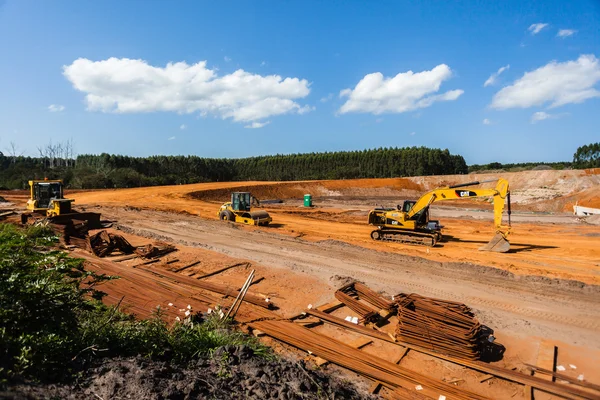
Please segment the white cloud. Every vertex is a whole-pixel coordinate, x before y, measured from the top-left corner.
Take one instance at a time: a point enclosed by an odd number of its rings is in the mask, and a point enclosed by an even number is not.
[[[558,37],[565,38],[574,35],[577,31],[578,30],[568,29],[560,29],[558,33],[557,34]]]
[[[244,128],[255,129],[261,128],[271,123],[269,122],[271,121],[268,121],[264,122],[252,122],[251,124],[244,126]]]
[[[502,74],[504,71],[509,69],[510,67],[510,65],[506,65],[498,69],[498,71],[492,74],[485,82],[483,86],[486,87],[495,83],[500,74]]]
[[[225,63],[226,62],[230,62],[232,59],[230,57],[226,56],[224,58]]]
[[[552,114],[547,113],[542,111],[543,112],[536,112],[532,115],[531,119],[531,123],[534,124],[540,121],[548,119],[556,119],[568,115],[568,113]]]
[[[379,72],[369,74],[359,81],[354,89],[345,89],[340,92],[340,97],[349,97],[339,110],[341,114],[352,112],[358,112],[380,114],[388,112],[393,113],[400,113],[422,108],[428,107],[437,101],[448,101],[455,100],[465,91],[461,90],[452,90],[441,94],[431,95],[439,90],[441,83],[452,76],[452,72],[447,65],[441,64],[429,71],[414,73],[410,71],[398,74],[394,77],[386,78]]]
[[[168,138],[169,141],[174,140],[177,138],[174,136],[172,136]]]
[[[581,103],[588,99],[600,96],[600,92],[593,87],[600,79],[600,63],[594,55],[582,55],[576,60],[559,63],[554,61],[533,71],[525,73],[522,77],[509,86],[505,87],[495,94],[492,101],[491,107],[496,109],[523,108],[542,105],[549,102],[551,108],[573,103]]]
[[[48,106],[48,110],[51,112],[61,112],[65,110],[65,106],[61,105],[51,104],[52,105]]]
[[[488,119],[487,118],[483,119],[483,124],[486,125],[490,125],[491,123],[492,122]]]
[[[267,62],[266,61],[262,61],[260,65],[261,66],[266,66],[267,64]]]
[[[382,118],[377,118],[375,121],[375,123],[379,123],[383,122],[384,119]]]
[[[327,102],[331,100],[332,100],[332,99],[334,95],[333,93],[330,93],[326,96],[321,98],[320,101],[323,102]]]
[[[302,106],[293,100],[308,96],[310,92],[310,84],[306,79],[292,78],[283,78],[277,75],[262,76],[258,74],[253,74],[240,69],[230,74],[218,76],[216,70],[207,68],[205,60],[189,66],[186,62],[168,63],[164,68],[152,66],[143,60],[111,58],[96,62],[83,58],[75,60],[71,65],[63,67],[65,76],[77,90],[86,93],[87,110],[120,113],[135,113],[165,111],[181,113],[199,113],[204,116],[212,115],[225,119],[230,118],[237,122],[248,122],[288,113],[304,113],[313,109],[307,106]]]
[[[548,23],[534,23],[536,24],[532,24],[528,29],[530,31],[532,35],[534,35],[538,33],[543,29],[548,26]]]
[[[417,133],[413,131],[413,132],[410,133],[411,136],[413,136]]]
[[[180,125],[179,129],[181,130],[185,130],[187,129],[187,125],[183,124],[181,125]]]

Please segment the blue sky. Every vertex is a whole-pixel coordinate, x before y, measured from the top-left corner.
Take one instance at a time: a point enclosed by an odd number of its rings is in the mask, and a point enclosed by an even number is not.
[[[390,146],[423,146],[444,148],[464,156],[468,163],[571,160],[577,146],[600,141],[600,1],[510,1],[496,2],[378,1],[285,2],[117,1],[50,1],[0,0],[0,148],[3,152],[14,141],[25,154],[35,155],[37,145],[73,139],[77,153],[112,153],[142,156],[157,154],[192,154],[208,157],[242,157],[256,155],[363,149]],[[490,85],[483,84],[502,67],[506,67]]]

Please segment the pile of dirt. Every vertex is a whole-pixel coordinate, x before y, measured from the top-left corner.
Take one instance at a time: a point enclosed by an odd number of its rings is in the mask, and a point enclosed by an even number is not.
[[[226,346],[217,350],[212,358],[200,359],[187,367],[177,367],[164,362],[148,360],[140,357],[108,360],[89,370],[78,383],[70,385],[21,385],[9,387],[8,391],[0,394],[0,398],[14,399],[51,398],[78,399],[103,398],[172,399],[197,398],[225,399],[238,398],[275,399],[318,399],[322,398],[339,399],[355,399],[376,398],[358,390],[351,384],[337,377],[326,375],[319,371],[314,371],[305,367],[304,362],[287,359],[272,361],[256,356],[250,348],[245,346]]]

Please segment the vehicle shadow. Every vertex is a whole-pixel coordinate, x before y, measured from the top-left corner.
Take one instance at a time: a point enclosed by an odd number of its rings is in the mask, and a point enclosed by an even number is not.
[[[277,223],[271,223],[267,226],[269,227],[276,228],[281,228],[286,226],[285,224]]]
[[[510,243],[511,249],[506,253],[517,253],[535,250],[539,250],[552,249],[558,248],[558,246],[530,245],[532,244],[516,243],[512,242]],[[488,243],[487,241],[471,240],[467,240],[454,237],[450,235],[444,235],[442,241],[443,242],[474,243],[478,243],[484,245]]]

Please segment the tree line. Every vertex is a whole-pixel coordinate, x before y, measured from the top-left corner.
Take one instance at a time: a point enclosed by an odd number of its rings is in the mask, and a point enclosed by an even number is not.
[[[40,150],[40,157],[26,157],[14,154],[7,156],[0,152],[0,188],[9,189],[27,188],[27,180],[36,178],[63,179],[68,187],[88,189],[95,188],[117,188],[222,181],[268,180],[273,181],[296,180],[374,178],[454,174],[464,174],[469,171],[463,156],[451,154],[447,149],[433,149],[424,147],[384,148],[366,150],[265,156],[234,159],[216,158],[204,158],[196,156],[166,156],[134,157],[108,154],[92,155],[78,155],[75,159],[64,155],[72,155],[72,146],[54,145],[53,149]]]

